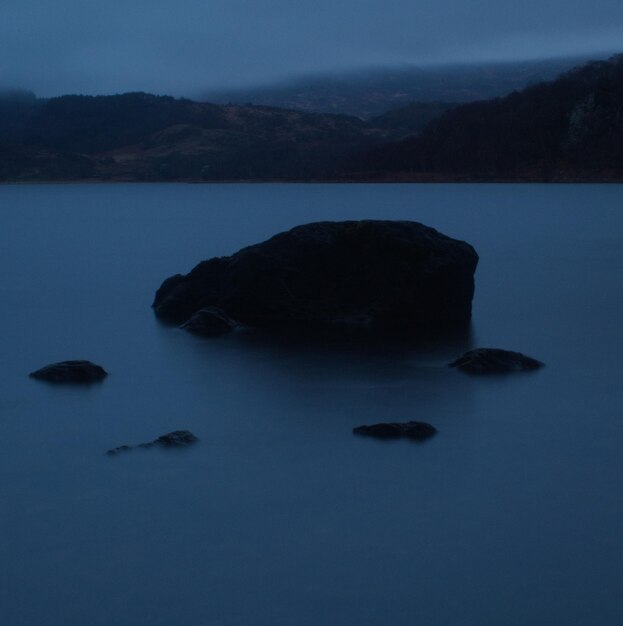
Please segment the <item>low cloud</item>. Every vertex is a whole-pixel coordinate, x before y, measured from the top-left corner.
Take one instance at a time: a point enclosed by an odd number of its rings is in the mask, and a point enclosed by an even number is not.
[[[418,0],[343,0],[338,4],[326,0],[304,3],[281,0],[209,0],[179,0],[176,4],[159,0],[130,0],[112,5],[90,0],[66,0],[61,4],[46,0],[5,0],[0,11],[0,85],[25,87],[46,96],[68,93],[110,93],[137,90],[186,96],[211,89],[262,83],[291,75],[397,63],[427,64],[458,61],[507,60],[616,51],[623,38],[623,4],[618,0],[527,0],[517,3],[488,0]]]

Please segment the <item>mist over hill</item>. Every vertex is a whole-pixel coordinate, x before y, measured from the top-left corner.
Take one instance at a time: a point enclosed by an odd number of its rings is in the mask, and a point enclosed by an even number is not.
[[[220,103],[254,104],[295,109],[303,111],[346,114],[368,119],[413,102],[427,103],[432,102],[464,103],[502,96],[532,84],[553,79],[563,72],[588,60],[588,56],[526,61],[443,65],[390,67],[295,78],[274,84],[245,89],[222,91],[207,90],[199,95],[199,99]]]

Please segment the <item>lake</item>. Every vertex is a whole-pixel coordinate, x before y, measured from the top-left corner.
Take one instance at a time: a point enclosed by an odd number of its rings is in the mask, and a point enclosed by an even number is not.
[[[414,626],[587,626],[623,624],[623,453],[623,222],[622,185],[134,185],[41,185],[0,187],[0,421],[1,574],[0,623],[10,626]],[[202,259],[229,254],[299,223],[362,218],[417,220],[474,245],[480,256],[470,332],[432,343],[360,345],[295,341],[244,334],[207,341],[158,322],[149,307],[163,278],[188,271]],[[522,351],[547,363],[537,373],[481,378],[467,376],[445,366],[469,347],[497,347]],[[85,387],[52,386],[29,378],[28,373],[50,362],[78,358],[94,360],[111,373],[103,383]],[[352,428],[361,424],[412,419],[431,422],[440,433],[428,442],[379,441],[353,436]],[[201,441],[185,451],[139,450],[111,458],[106,449],[147,441],[174,429],[190,429]]]

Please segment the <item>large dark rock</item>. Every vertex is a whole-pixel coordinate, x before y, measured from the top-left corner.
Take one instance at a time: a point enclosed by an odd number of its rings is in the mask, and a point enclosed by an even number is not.
[[[48,365],[36,371],[30,373],[31,377],[49,382],[62,383],[66,382],[75,383],[87,383],[99,381],[107,376],[107,372],[100,366],[86,360],[69,360]]]
[[[197,442],[198,438],[188,430],[177,430],[158,437],[155,441],[140,444],[137,446],[124,445],[108,450],[106,454],[113,456],[125,452],[130,451],[137,447],[145,449],[157,446],[167,448],[183,448]]]
[[[477,255],[469,244],[455,240],[415,221],[365,221],[321,222],[300,226],[279,234],[262,243],[245,248],[230,257],[215,258],[201,263],[185,276],[177,275],[165,280],[157,292],[153,306],[157,315],[175,323],[183,323],[205,307],[217,307],[242,325],[262,328],[303,327],[369,327],[401,328],[414,331],[428,324],[458,324],[470,319]]]
[[[499,349],[485,348],[468,351],[448,366],[452,367],[456,367],[462,371],[473,374],[505,373],[521,371],[531,371],[539,368],[544,365],[542,362],[518,352]]]
[[[360,426],[353,429],[353,433],[382,439],[405,438],[419,440],[423,440],[434,436],[437,432],[436,428],[429,424],[424,422],[411,421],[404,423],[382,423]]]

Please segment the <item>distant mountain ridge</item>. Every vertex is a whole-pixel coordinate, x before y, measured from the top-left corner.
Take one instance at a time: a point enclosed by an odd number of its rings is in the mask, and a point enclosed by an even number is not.
[[[537,84],[500,98],[460,105],[450,102],[413,103],[366,121],[353,116],[304,112],[256,105],[218,105],[137,92],[112,96],[67,96],[42,100],[27,92],[0,95],[0,182],[52,181],[212,181],[241,180],[258,181],[408,181],[503,180],[536,181],[623,180],[623,54],[607,60],[589,63],[568,72],[553,81]]]
[[[589,56],[531,61],[395,67],[347,72],[291,79],[275,84],[256,88],[221,91],[205,91],[198,98],[218,103],[254,104],[307,111],[353,115],[366,120],[383,114],[390,110],[416,102],[423,103],[434,102],[463,103],[494,98],[526,87],[531,84],[552,80],[562,73],[589,60]]]

